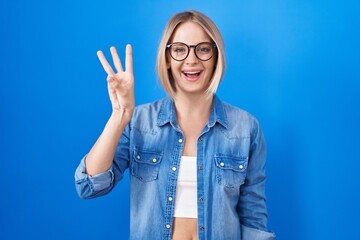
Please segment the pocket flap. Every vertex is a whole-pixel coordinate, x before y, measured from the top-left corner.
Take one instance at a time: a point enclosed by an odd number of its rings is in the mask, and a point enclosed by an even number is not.
[[[217,167],[221,168],[222,169],[232,170],[238,172],[243,172],[247,169],[248,157],[244,156],[232,156],[220,155],[216,155],[215,158]]]
[[[155,165],[159,164],[161,162],[163,154],[162,152],[157,152],[145,150],[138,149],[134,149],[134,153],[133,157],[136,162],[148,164]]]

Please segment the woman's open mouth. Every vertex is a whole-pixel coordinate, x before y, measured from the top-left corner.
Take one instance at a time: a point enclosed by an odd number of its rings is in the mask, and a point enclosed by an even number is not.
[[[187,80],[192,81],[198,80],[200,76],[201,72],[202,71],[183,71],[183,73],[185,76]]]

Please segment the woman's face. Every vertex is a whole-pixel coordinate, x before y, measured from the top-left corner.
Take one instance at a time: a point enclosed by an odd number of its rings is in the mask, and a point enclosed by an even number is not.
[[[190,51],[186,59],[179,61],[174,60],[172,57],[168,56],[169,61],[168,65],[174,78],[177,90],[176,95],[202,94],[208,88],[213,72],[214,68],[215,56],[212,56],[208,61],[203,61],[197,58],[195,54],[195,48],[190,48]],[[210,38],[199,24],[192,22],[186,22],[179,25],[174,33],[172,43],[180,42],[190,46],[205,42],[211,43]],[[206,54],[207,48],[198,48],[198,57],[203,53]],[[183,51],[183,48],[167,49],[174,54],[174,50],[178,52]],[[214,49],[209,49],[214,52]]]

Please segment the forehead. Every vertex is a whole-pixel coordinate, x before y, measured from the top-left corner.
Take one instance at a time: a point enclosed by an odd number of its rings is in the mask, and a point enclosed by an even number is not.
[[[209,42],[210,38],[203,28],[197,23],[188,21],[189,22],[182,23],[177,27],[174,33],[172,42],[183,42],[187,44],[196,44],[200,42]]]

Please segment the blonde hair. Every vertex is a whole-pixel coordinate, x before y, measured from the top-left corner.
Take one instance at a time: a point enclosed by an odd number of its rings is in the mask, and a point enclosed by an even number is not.
[[[182,12],[174,15],[169,21],[165,29],[161,40],[159,46],[157,57],[156,70],[161,83],[165,90],[171,98],[174,98],[176,94],[176,90],[175,81],[172,75],[171,70],[167,68],[168,58],[166,51],[166,47],[170,42],[176,29],[180,24],[191,21],[200,25],[209,36],[212,42],[216,44],[217,50],[213,57],[216,57],[215,62],[214,71],[208,88],[205,92],[210,95],[214,95],[216,91],[225,71],[225,60],[224,43],[220,32],[214,23],[210,18],[203,14],[197,11],[193,10]]]

